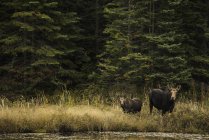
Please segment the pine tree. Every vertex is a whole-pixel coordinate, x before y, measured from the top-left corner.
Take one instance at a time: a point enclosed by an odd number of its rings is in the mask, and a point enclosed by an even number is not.
[[[183,42],[182,38],[184,37],[181,33],[179,27],[181,23],[181,18],[177,10],[181,4],[181,0],[172,1],[170,0],[167,0],[163,1],[158,1],[154,3],[156,6],[156,10],[155,12],[156,18],[155,29],[153,34],[147,36],[148,40],[152,43],[153,43],[152,51],[151,55],[153,60],[152,69],[152,73],[151,77],[152,77],[154,83],[166,85],[169,83],[187,83],[191,76],[190,68],[188,66],[187,58],[186,53],[186,49],[184,45],[181,43]]]
[[[85,84],[91,82],[95,79],[96,75],[95,74],[97,71],[97,64],[98,62],[97,55],[101,53],[104,48],[104,43],[105,37],[103,33],[104,27],[105,29],[106,20],[104,19],[104,15],[103,11],[104,7],[105,4],[111,1],[112,0],[69,0],[64,0],[63,2],[65,6],[65,9],[68,8],[72,11],[76,12],[78,17],[79,17],[79,21],[78,25],[80,29],[79,31],[80,31],[79,35],[80,35],[79,39],[76,40],[76,46],[79,47],[84,54],[82,59],[86,61],[80,66],[82,71],[85,71],[84,75],[81,77],[83,77],[82,84]]]
[[[66,39],[58,43],[60,47],[64,53],[63,55],[58,57],[58,59],[61,65],[59,69],[59,73],[57,75],[56,79],[56,83],[68,88],[75,86],[75,85],[83,83],[83,84],[87,81],[89,70],[88,72],[87,66],[90,62],[90,58],[86,52],[86,48],[81,43],[83,39],[82,30],[84,30],[80,28],[80,22],[81,18],[79,18],[77,12],[75,12],[76,8],[76,7],[81,6],[80,5],[79,1],[72,1],[64,0],[60,2],[59,3],[58,9],[62,14],[58,24],[62,26],[61,32],[65,34],[66,35]]]
[[[53,90],[57,85],[57,80],[56,76],[60,69],[61,64],[58,58],[63,57],[67,54],[64,46],[63,48],[63,42],[65,42],[71,38],[70,33],[66,34],[64,27],[70,24],[76,24],[78,20],[74,13],[62,13],[62,11],[57,8],[59,4],[58,2],[47,0],[49,1],[35,0],[37,1],[20,0],[18,1],[5,1],[1,3],[1,12],[5,10],[6,13],[2,20],[1,25],[2,23],[1,32],[3,33],[0,38],[1,50],[1,55],[5,61],[1,65],[0,67],[3,77],[1,80],[1,88],[6,90],[23,92],[30,91],[34,89],[42,89],[46,90],[48,89]]]
[[[99,56],[100,60],[99,67],[101,71],[101,79],[107,83],[122,82],[139,83],[145,80],[147,76],[149,67],[150,59],[149,57],[143,54],[143,44],[140,40],[140,35],[143,34],[142,29],[143,29],[143,25],[146,21],[144,22],[142,18],[139,17],[137,10],[140,7],[134,6],[138,4],[137,1],[132,0],[128,0],[120,1],[115,0],[107,5],[104,12],[106,17],[109,22],[106,27],[104,32],[110,36],[106,42],[105,51]]]
[[[183,38],[183,44],[186,48],[187,53],[187,57],[189,62],[188,68],[189,67],[192,69],[191,74],[192,74],[192,78],[196,81],[203,82],[209,82],[209,56],[209,49],[208,45],[209,39],[209,26],[208,22],[209,20],[208,16],[209,10],[208,11],[209,2],[204,0],[196,1],[189,0],[187,1],[182,1],[181,6],[179,9],[179,13],[181,13],[182,22],[181,23],[181,31],[184,37]]]

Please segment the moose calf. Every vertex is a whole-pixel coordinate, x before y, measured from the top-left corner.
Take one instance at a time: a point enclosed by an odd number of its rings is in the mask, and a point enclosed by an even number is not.
[[[121,97],[120,100],[120,104],[122,108],[125,113],[136,113],[141,111],[142,103],[139,99],[135,98],[131,99]]]

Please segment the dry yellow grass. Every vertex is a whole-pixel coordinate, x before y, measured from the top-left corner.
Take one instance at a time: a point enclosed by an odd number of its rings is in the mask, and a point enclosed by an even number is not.
[[[48,104],[34,105],[26,103],[20,103],[8,106],[6,105],[1,105],[0,112],[0,132],[3,133],[28,132],[61,132],[84,131],[141,131],[145,132],[149,131],[166,132],[209,133],[209,110],[207,105],[202,105],[195,103],[189,102],[185,103],[181,102],[178,102],[173,113],[171,114],[166,114],[163,118],[159,112],[156,109],[152,115],[149,114],[149,109],[147,101],[145,101],[142,109],[141,113],[135,114],[127,114],[123,113],[120,107],[101,104],[92,105],[84,104],[83,105],[67,104],[52,105]]]

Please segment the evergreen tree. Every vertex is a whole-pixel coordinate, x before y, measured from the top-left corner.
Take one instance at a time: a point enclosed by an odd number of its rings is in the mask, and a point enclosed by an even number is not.
[[[188,81],[191,77],[191,70],[188,66],[187,58],[186,53],[186,47],[182,44],[183,40],[181,39],[185,36],[180,32],[181,18],[180,13],[177,11],[179,8],[181,4],[181,0],[171,1],[173,0],[166,0],[162,1],[158,1],[153,4],[156,5],[155,13],[156,17],[155,29],[153,33],[149,36],[147,36],[149,40],[149,41],[153,43],[152,51],[151,55],[153,60],[152,74],[151,77],[153,78],[153,82],[156,83],[165,85],[169,83],[188,83]]]
[[[188,68],[189,66],[192,70],[191,72],[192,76],[192,77],[195,81],[204,82],[208,83],[209,81],[209,56],[209,43],[208,45],[209,39],[209,21],[208,15],[209,11],[209,2],[205,0],[195,1],[189,0],[187,1],[182,1],[181,6],[178,12],[181,13],[181,17],[182,21],[180,25],[181,29],[181,32],[183,36],[183,44],[186,48],[187,56],[189,63]]]
[[[59,16],[62,19],[60,19],[58,24],[62,26],[61,31],[63,33],[66,35],[66,39],[59,42],[60,50],[61,48],[64,53],[64,54],[58,57],[58,59],[61,65],[59,69],[59,72],[56,78],[56,83],[64,86],[68,88],[75,86],[75,85],[87,82],[88,74],[89,74],[88,65],[90,62],[90,58],[87,53],[86,48],[81,43],[83,40],[82,30],[84,30],[80,28],[80,22],[81,18],[78,17],[77,12],[74,12],[79,5],[76,4],[82,4],[78,1],[72,1],[64,0],[58,3],[59,11],[63,14]]]
[[[106,42],[105,50],[100,56],[100,61],[99,65],[101,72],[101,79],[107,83],[118,82],[131,82],[137,83],[141,82],[145,80],[148,74],[150,59],[148,56],[144,55],[142,50],[143,44],[140,40],[140,35],[144,33],[142,31],[144,22],[137,14],[137,10],[139,7],[135,6],[138,4],[137,1],[132,0],[128,0],[120,1],[115,0],[107,5],[104,12],[107,19],[109,21],[104,31],[104,32],[110,36]]]
[[[10,0],[1,0],[0,9],[0,92],[17,92],[22,93],[37,90],[52,91],[57,88],[65,87],[70,88],[88,84],[99,77],[101,83],[110,84],[121,82],[138,84],[142,86],[146,83],[167,85],[169,83],[188,84],[192,78],[195,81],[209,83],[209,7],[209,2],[205,0],[120,0],[64,0],[60,1],[56,0],[20,0],[16,1]]]
[[[47,90],[47,88],[51,90],[57,87],[56,76],[60,69],[61,63],[57,58],[66,56],[66,47],[63,47],[63,42],[72,38],[71,33],[66,33],[64,27],[71,25],[75,25],[78,20],[74,13],[64,13],[57,8],[59,4],[58,2],[50,1],[51,0],[45,1],[39,0],[35,1],[21,0],[15,2],[10,0],[11,1],[3,1],[1,4],[1,12],[4,11],[6,16],[2,18],[1,27],[1,31],[2,33],[0,38],[1,56],[3,56],[4,61],[0,67],[2,76],[1,81],[1,89],[6,90],[14,91],[15,90],[22,92],[30,91],[34,89],[42,89]],[[70,51],[69,47],[67,51]]]
[[[85,76],[86,74],[85,80],[81,81],[84,84],[90,82],[92,82],[96,76],[94,72],[97,72],[97,65],[98,61],[97,56],[100,52],[101,53],[104,48],[103,46],[104,46],[105,37],[103,33],[106,24],[106,20],[104,19],[104,15],[103,11],[104,7],[105,4],[111,1],[112,0],[69,0],[64,0],[63,2],[65,6],[65,9],[68,8],[72,11],[76,12],[78,17],[79,17],[79,22],[78,24],[80,29],[80,33],[79,41],[77,38],[76,42],[76,46],[80,47],[85,55],[84,59],[87,63],[82,63],[82,71],[85,71]]]

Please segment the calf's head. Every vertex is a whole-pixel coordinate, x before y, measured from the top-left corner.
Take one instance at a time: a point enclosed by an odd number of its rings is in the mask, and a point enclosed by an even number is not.
[[[177,93],[180,89],[182,87],[180,85],[175,88],[176,87],[169,87],[169,90],[171,94],[171,96],[170,100],[174,100],[173,101],[176,99]]]
[[[125,99],[124,97],[120,97],[119,100],[120,104],[123,105],[124,105]]]

